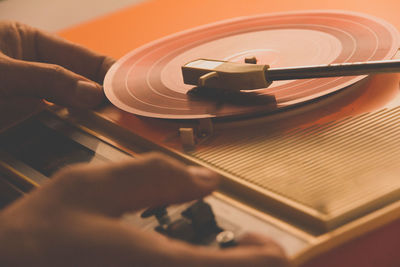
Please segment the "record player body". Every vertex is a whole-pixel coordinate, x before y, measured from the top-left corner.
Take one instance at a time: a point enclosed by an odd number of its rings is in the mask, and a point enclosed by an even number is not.
[[[191,164],[198,164],[213,169],[225,177],[221,191],[234,205],[245,204],[244,210],[253,212],[262,218],[268,214],[267,221],[305,241],[307,245],[291,255],[296,263],[302,262],[347,241],[363,235],[372,230],[396,220],[400,215],[399,190],[400,186],[398,178],[399,168],[397,162],[399,147],[397,142],[400,132],[399,118],[400,114],[398,88],[400,79],[396,73],[372,77],[337,93],[299,107],[269,115],[237,120],[220,120],[213,123],[213,134],[200,138],[193,149],[185,149],[178,134],[180,128],[199,128],[199,120],[170,121],[134,116],[109,105],[95,113],[89,112],[75,114],[56,112],[63,118],[93,130],[100,136],[125,149],[138,150],[137,146],[152,150],[160,150]],[[286,244],[288,250],[294,250],[290,244]],[[289,240],[278,236],[284,243]]]
[[[160,150],[191,164],[198,164],[213,169],[224,176],[221,192],[209,200],[223,211],[218,201],[223,201],[245,213],[250,214],[274,228],[271,232],[285,247],[295,262],[301,263],[348,241],[395,221],[400,217],[399,146],[397,141],[400,136],[400,105],[399,84],[400,78],[398,74],[384,74],[362,79],[354,77],[344,81],[335,89],[307,95],[300,101],[294,101],[284,94],[277,101],[283,108],[272,112],[264,110],[238,116],[219,116],[216,112],[209,116],[190,115],[182,120],[170,120],[133,115],[112,105],[108,105],[94,112],[72,111],[53,106],[49,108],[54,114],[114,146],[134,155],[150,150]],[[196,16],[182,24],[175,24],[183,18],[174,18],[165,29],[155,20],[152,24],[142,11],[158,13],[164,5],[171,6],[180,5],[179,14],[186,17],[192,8],[187,3],[196,1],[155,1],[132,8],[64,32],[65,37],[106,53],[119,57],[138,45],[175,31],[228,16],[259,13],[259,7],[265,7],[264,1],[254,1],[254,8],[237,1],[219,1],[220,5],[231,4],[226,13],[210,13],[209,17]],[[213,129],[207,129],[197,136],[197,144],[189,149],[182,144],[178,129],[186,128],[198,130],[204,118],[217,117],[212,121]],[[149,25],[142,39],[126,38],[128,31],[125,27],[137,19],[143,19]],[[83,38],[90,30],[91,36],[96,29],[111,35],[101,48],[95,38]],[[172,56],[165,65],[174,70],[173,60],[180,64],[187,59],[185,53]],[[400,26],[400,22],[391,12],[386,11],[371,13],[389,19]],[[333,48],[320,63],[330,63],[341,54]],[[271,10],[283,11],[289,8],[282,4],[271,3]],[[203,1],[200,10],[213,6],[214,1]],[[369,7],[351,9],[358,11],[375,11],[372,3]],[[320,37],[329,44],[343,46],[325,36]],[[397,48],[386,54],[381,59],[393,57]],[[173,83],[177,76],[165,77],[167,83]],[[340,3],[336,8],[348,8],[350,4]],[[138,35],[144,31],[136,26],[134,33]],[[266,59],[273,60],[274,54],[266,53]],[[396,258],[385,258],[395,265]],[[391,8],[395,8],[395,3],[387,1]],[[318,8],[319,4],[309,1],[312,6]],[[398,47],[398,40],[390,42]],[[298,3],[293,4],[295,9],[300,7]],[[157,109],[157,114],[166,114]],[[315,33],[306,32],[316,38]],[[127,20],[136,15],[140,17]],[[127,22],[121,27],[121,21]],[[275,87],[284,86],[284,82]],[[152,32],[153,26],[158,28]]]

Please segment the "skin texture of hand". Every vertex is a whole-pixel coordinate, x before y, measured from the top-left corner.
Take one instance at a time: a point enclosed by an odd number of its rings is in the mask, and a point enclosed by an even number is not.
[[[114,63],[113,59],[100,55],[80,46],[20,23],[7,21],[0,23],[0,100],[9,103],[10,99],[30,97],[47,100],[67,107],[92,108],[102,103],[105,99],[101,84],[108,69]]]
[[[121,216],[125,213],[165,204],[174,204],[196,199],[208,194],[217,187],[218,181],[217,175],[203,168],[185,166],[164,156],[152,154],[130,161],[100,165],[77,165],[68,167],[53,176],[51,181],[19,200],[0,212],[0,266],[219,266],[289,266],[284,253],[276,243],[267,238],[249,234],[241,239],[238,247],[221,250],[211,250],[204,247],[197,247],[178,241],[169,239],[154,232],[145,232],[122,221]],[[28,98],[29,102],[37,103],[44,99],[66,107],[87,108],[95,107],[105,100],[101,84],[108,69],[114,63],[113,59],[99,55],[89,50],[28,26],[14,22],[0,22],[0,126],[2,116],[11,114],[2,111],[7,104],[16,112],[22,108],[14,104],[15,100]]]
[[[120,220],[122,214],[160,205],[179,203],[199,198],[210,193],[218,185],[218,178],[216,174],[202,168],[185,166],[178,162],[159,154],[150,154],[138,159],[118,163],[99,165],[79,165],[68,167],[53,176],[51,181],[10,206],[0,213],[0,266],[183,266],[253,266],[289,266],[284,253],[280,247],[272,240],[255,235],[247,235],[239,241],[239,246],[222,250],[214,250],[204,247],[194,246],[178,241],[169,239],[154,232],[145,232]]]

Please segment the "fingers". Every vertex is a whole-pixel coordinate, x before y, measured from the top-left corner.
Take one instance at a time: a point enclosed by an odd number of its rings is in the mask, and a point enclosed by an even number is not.
[[[91,211],[113,216],[118,216],[126,212],[159,205],[183,202],[199,198],[212,192],[218,184],[218,175],[206,169],[195,167],[188,167],[168,157],[157,154],[150,154],[142,158],[115,164],[91,166],[83,165],[67,169],[56,175],[55,179],[59,181],[57,194],[64,196],[62,202],[68,202]]]
[[[40,31],[36,30],[36,50],[38,61],[59,65],[88,78],[100,84],[102,84],[107,71],[115,61],[114,59],[96,53],[88,49],[53,35]]]
[[[124,242],[125,246],[117,245],[107,248],[108,254],[114,250],[117,254],[112,258],[126,259],[126,262],[121,262],[119,266],[130,266],[133,261],[138,266],[173,266],[178,267],[195,266],[219,267],[223,266],[234,267],[243,267],[247,266],[258,267],[287,267],[292,266],[289,261],[283,249],[274,241],[269,238],[260,235],[252,234],[250,239],[257,239],[257,243],[249,243],[232,248],[222,249],[208,248],[204,246],[195,246],[175,240],[169,239],[161,235],[140,231],[128,225],[124,225],[116,230],[112,236],[116,237],[120,231],[120,237],[113,240],[118,244]],[[127,248],[122,252],[121,247]]]
[[[182,247],[177,255],[178,262],[176,266],[226,266],[233,267],[238,266],[283,267],[287,267],[291,266],[287,258],[283,249],[274,241],[270,238],[254,234],[246,234],[239,242],[239,246],[222,250],[216,250],[204,249],[200,247]],[[193,261],[197,264],[192,265]]]
[[[0,59],[0,78],[1,82],[0,89],[0,95],[5,98],[22,97],[30,97],[43,98],[51,102],[70,107],[79,107],[83,108],[90,107],[94,107],[102,103],[105,99],[103,91],[100,85],[64,68],[55,65],[17,60],[2,56]]]
[[[103,220],[96,216],[87,218],[87,221],[94,222],[85,232],[92,232],[93,244],[99,244],[100,246],[96,251],[99,256],[99,250],[105,251],[103,258],[95,257],[103,262],[112,261],[118,266],[149,266],[173,266],[178,267],[195,266],[219,267],[223,266],[236,267],[252,266],[253,267],[287,267],[291,266],[287,258],[283,249],[274,241],[270,238],[255,234],[247,234],[241,239],[246,240],[244,245],[239,239],[239,246],[232,248],[218,249],[192,245],[176,240],[170,239],[162,235],[146,231],[140,230],[128,224],[115,223],[115,220]],[[102,230],[101,223],[107,224],[107,231]],[[82,229],[85,223],[80,223],[78,229]],[[115,259],[122,260],[116,264]],[[102,242],[98,240],[107,241]]]
[[[107,71],[115,61],[111,58],[100,55],[85,48],[29,26],[15,22],[1,22],[0,27],[0,96],[10,98],[15,96],[20,97],[34,97],[43,98],[52,102],[70,107],[90,108],[101,104],[105,98],[101,85]]]
[[[18,55],[17,59],[32,61],[47,63],[58,65],[78,74],[88,78],[100,84],[103,82],[105,74],[114,62],[113,59],[96,53],[88,49],[53,35],[26,25],[16,22],[7,22],[0,26],[0,31],[2,28],[8,32],[13,32],[15,43],[20,43],[20,51],[7,54],[11,57]],[[6,49],[11,51],[13,49]]]

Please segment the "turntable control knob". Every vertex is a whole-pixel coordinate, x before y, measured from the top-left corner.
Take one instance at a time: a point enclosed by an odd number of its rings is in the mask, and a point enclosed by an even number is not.
[[[217,233],[221,232],[221,228],[216,223],[214,214],[210,205],[203,201],[200,200],[182,212],[182,216],[190,220],[191,220],[194,230],[200,235],[208,235],[213,233]]]
[[[196,237],[196,233],[194,228],[193,227],[187,220],[183,219],[179,219],[169,224],[165,231],[165,232],[169,237],[189,242],[193,242],[194,241]]]
[[[165,205],[162,206],[153,208],[150,208],[144,211],[141,215],[142,218],[148,218],[152,216],[155,216],[160,225],[167,225],[170,223],[170,219],[168,215],[167,208],[166,210],[167,206]]]
[[[179,134],[182,145],[185,149],[192,149],[194,148],[196,143],[195,138],[194,132],[193,128],[180,128],[179,130]]]
[[[257,58],[254,56],[249,56],[251,57],[246,57],[245,59],[245,63],[250,64],[256,64],[257,62]]]
[[[221,232],[216,236],[216,240],[220,247],[223,248],[231,247],[236,245],[235,236],[235,235],[232,231],[226,230]]]

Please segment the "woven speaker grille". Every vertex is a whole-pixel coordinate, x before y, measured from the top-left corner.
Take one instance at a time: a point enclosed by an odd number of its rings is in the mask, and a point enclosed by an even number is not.
[[[387,109],[377,112],[303,129],[299,129],[283,134],[269,125],[217,131],[214,136],[207,140],[195,151],[188,153],[197,159],[224,171],[257,187],[268,193],[272,192],[323,215],[321,220],[334,220],[340,217],[342,221],[359,215],[391,202],[400,198],[400,108]]]

